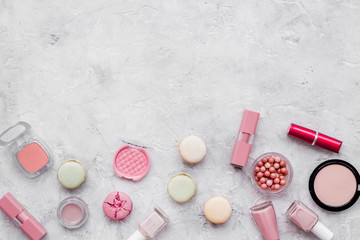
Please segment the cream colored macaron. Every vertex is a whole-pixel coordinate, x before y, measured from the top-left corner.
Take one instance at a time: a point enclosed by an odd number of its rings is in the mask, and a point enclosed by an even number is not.
[[[171,198],[175,201],[179,203],[183,203],[188,201],[195,195],[196,191],[196,184],[194,179],[189,175],[185,173],[179,173],[172,177],[169,182],[167,188],[169,194]]]
[[[190,136],[183,138],[179,145],[179,152],[183,160],[189,164],[194,164],[198,163],[203,160],[206,154],[206,146],[204,142],[200,137],[194,136]]]
[[[59,181],[65,188],[69,189],[73,189],[77,188],[83,184],[86,179],[86,170],[82,163],[76,160],[66,160],[68,161],[64,161],[59,167],[58,170],[57,177]]]
[[[211,222],[215,224],[222,224],[229,220],[231,216],[232,210],[232,208],[229,201],[224,197],[220,196],[215,196],[209,199],[208,199],[204,206],[204,212],[207,219]]]

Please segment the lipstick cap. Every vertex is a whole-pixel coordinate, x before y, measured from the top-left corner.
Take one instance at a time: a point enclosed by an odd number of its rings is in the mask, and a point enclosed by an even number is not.
[[[24,208],[10,193],[6,193],[0,200],[0,208],[12,219],[13,219],[21,213],[24,209]]]
[[[260,113],[248,110],[245,110],[243,116],[239,131],[242,132],[254,135],[257,125]]]
[[[336,139],[323,134],[307,128],[297,125],[292,123],[289,128],[288,135],[294,137],[310,144],[324,148],[337,153],[339,152],[342,144],[342,142]]]
[[[46,229],[32,216],[27,214],[24,210],[24,208],[10,193],[6,193],[0,200],[0,208],[13,220],[14,220],[19,223],[21,229],[33,240],[38,240],[42,238],[46,233]],[[22,214],[20,220],[16,217],[20,215],[18,214]]]

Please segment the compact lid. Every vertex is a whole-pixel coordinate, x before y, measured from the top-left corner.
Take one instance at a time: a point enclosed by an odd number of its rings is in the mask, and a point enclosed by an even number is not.
[[[260,113],[249,110],[245,110],[243,114],[243,116],[240,127],[240,131],[243,132],[254,135],[257,125]]]
[[[0,208],[12,219],[13,219],[21,213],[24,209],[24,208],[8,191],[0,200]]]
[[[118,150],[114,157],[113,166],[116,173],[119,177],[129,179],[133,181],[137,181],[141,179],[145,176],[149,169],[150,165],[150,159],[145,149],[127,145],[125,145]]]
[[[24,122],[18,122],[18,123],[10,127],[0,134],[0,146],[6,146],[16,141],[22,137],[27,133],[30,131],[31,127],[28,123]],[[9,137],[10,137],[10,139],[6,138]]]
[[[331,240],[334,235],[335,234],[331,231],[324,225],[319,221],[315,224],[315,225],[311,231],[313,233],[319,238],[322,240]]]

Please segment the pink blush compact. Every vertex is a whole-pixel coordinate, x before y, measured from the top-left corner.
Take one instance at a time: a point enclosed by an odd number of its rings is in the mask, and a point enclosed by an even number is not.
[[[18,122],[18,123],[10,127],[0,134],[0,146],[5,146],[11,154],[13,159],[17,162],[19,167],[24,174],[28,177],[33,178],[40,175],[42,173],[48,168],[51,162],[52,156],[50,149],[48,147],[41,139],[34,135],[29,124],[25,122]]]
[[[114,157],[113,164],[114,169],[116,173],[119,177],[129,179],[133,181],[137,181],[141,179],[145,176],[149,169],[150,165],[150,161],[149,157],[145,149],[125,145],[118,150]]]
[[[34,142],[31,143],[27,145],[17,153],[17,158],[24,169],[30,173],[33,173],[38,171],[44,167],[48,162],[49,158],[46,152],[38,143]]]

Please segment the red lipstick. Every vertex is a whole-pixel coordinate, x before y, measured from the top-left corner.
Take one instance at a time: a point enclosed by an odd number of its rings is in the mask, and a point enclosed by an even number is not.
[[[294,137],[310,144],[324,148],[334,152],[339,153],[342,143],[342,141],[336,139],[323,134],[318,132],[292,123],[289,128],[288,135]]]

